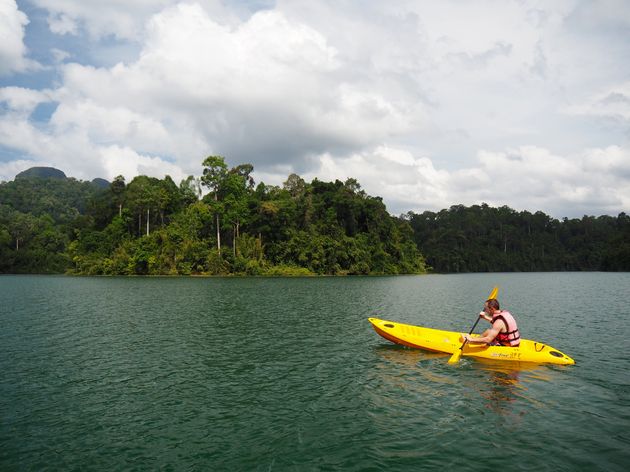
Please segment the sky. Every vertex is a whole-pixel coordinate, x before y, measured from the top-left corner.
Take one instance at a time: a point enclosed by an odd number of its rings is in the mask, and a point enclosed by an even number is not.
[[[439,0],[352,1],[348,0],[0,0],[0,180],[8,181],[30,166],[53,166],[80,180],[147,175],[162,178],[168,174],[177,182],[189,175],[200,176],[205,156],[224,155],[229,166],[253,163],[255,181],[280,186],[292,172],[309,181],[355,178],[369,195],[382,197],[390,213],[436,211],[460,204],[506,205],[518,211],[542,211],[558,219],[630,212],[630,2],[623,0]]]

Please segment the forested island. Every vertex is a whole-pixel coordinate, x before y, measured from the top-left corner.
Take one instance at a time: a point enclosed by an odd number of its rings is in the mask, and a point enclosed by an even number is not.
[[[69,178],[56,168],[33,168],[18,175],[13,181],[0,183],[0,273],[63,273],[83,275],[352,275],[514,271],[597,270],[630,271],[630,218],[625,214],[557,220],[542,213],[518,212],[508,207],[492,208],[485,204],[466,207],[460,204],[438,212],[408,213],[397,217],[389,214],[381,198],[367,195],[355,179],[308,182],[292,173],[280,187],[253,182],[251,163],[229,167],[222,156],[210,156],[203,161],[201,177],[191,176],[177,184],[168,176],[160,179],[139,175],[128,183],[120,175],[111,183],[99,178],[89,182]]]
[[[121,175],[104,187],[101,182],[82,182],[56,173],[49,175],[40,168],[19,176],[13,181],[0,184],[0,273],[64,273],[94,275],[289,275],[404,274],[427,272],[425,262],[415,243],[409,222],[389,215],[381,198],[368,196],[354,179],[331,183],[314,180],[308,183],[296,175],[290,175],[282,187],[255,183],[252,177],[253,165],[243,164],[229,169],[223,157],[211,156],[203,160],[203,175],[199,178],[191,176],[177,184],[167,175],[164,180],[140,175],[127,184]]]

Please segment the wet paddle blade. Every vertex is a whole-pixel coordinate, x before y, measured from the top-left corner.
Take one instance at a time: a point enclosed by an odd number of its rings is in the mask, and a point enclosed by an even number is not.
[[[462,348],[460,348],[456,350],[449,359],[448,362],[448,364],[453,364],[458,363],[462,354]]]

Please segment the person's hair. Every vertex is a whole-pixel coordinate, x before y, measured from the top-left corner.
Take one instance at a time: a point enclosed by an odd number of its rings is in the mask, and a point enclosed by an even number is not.
[[[496,299],[490,299],[486,301],[487,305],[495,310],[500,310],[500,306],[498,300]]]

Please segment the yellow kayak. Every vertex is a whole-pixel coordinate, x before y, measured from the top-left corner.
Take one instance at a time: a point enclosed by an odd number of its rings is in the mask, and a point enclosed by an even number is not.
[[[431,351],[452,354],[462,346],[462,333],[427,328],[374,318],[368,318],[377,333],[384,338],[394,343],[413,348],[417,348]],[[469,356],[494,360],[571,365],[575,363],[573,359],[554,348],[543,343],[522,339],[519,347],[491,346],[485,344],[465,343],[462,356]]]

